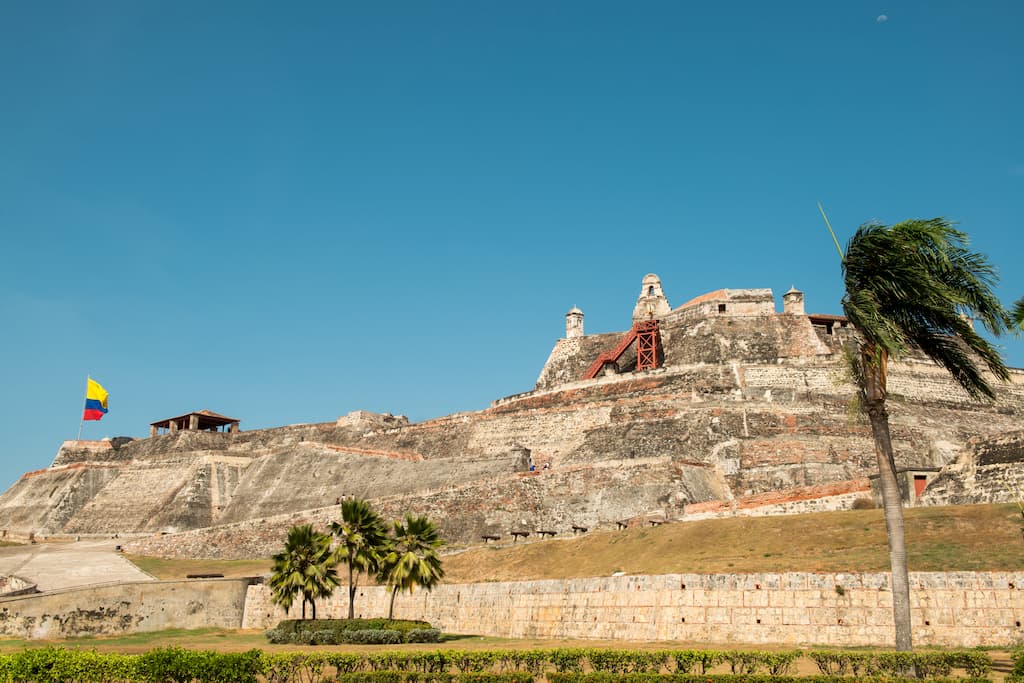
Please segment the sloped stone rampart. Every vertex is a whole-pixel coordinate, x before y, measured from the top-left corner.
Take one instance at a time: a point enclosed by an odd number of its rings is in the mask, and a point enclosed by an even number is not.
[[[679,574],[542,581],[446,585],[396,598],[395,618],[424,619],[447,632],[517,638],[592,639],[798,645],[887,646],[893,641],[892,598],[887,574],[786,574],[712,575]],[[971,647],[1019,642],[1024,633],[1024,573],[976,573],[911,573],[911,612],[916,646]],[[270,590],[263,584],[248,588],[243,628],[270,628],[285,616],[270,600]],[[378,617],[387,614],[389,595],[386,587],[360,587],[355,605],[357,617]],[[318,601],[318,616],[341,619],[347,615],[347,592],[338,590],[330,599]]]
[[[621,520],[655,513],[660,517],[677,517],[687,501],[721,497],[726,491],[712,471],[701,465],[675,463],[666,457],[615,464],[573,467],[529,473],[513,473],[497,478],[411,495],[374,498],[373,505],[385,519],[397,519],[411,510],[436,520],[448,542],[479,542],[479,534],[509,535],[512,530],[552,530],[570,536],[573,524],[594,528]],[[124,547],[128,553],[165,557],[238,559],[268,556],[278,551],[291,525],[310,523],[323,530],[340,518],[340,506],[332,506],[125,542]]]

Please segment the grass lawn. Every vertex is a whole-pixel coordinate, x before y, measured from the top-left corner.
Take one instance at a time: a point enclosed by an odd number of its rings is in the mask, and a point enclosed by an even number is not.
[[[272,563],[271,559],[235,560],[202,559],[198,560],[184,559],[169,559],[125,554],[124,557],[144,571],[159,579],[169,580],[186,578],[190,574],[202,574],[219,573],[228,578],[238,578],[263,575],[271,573]]]

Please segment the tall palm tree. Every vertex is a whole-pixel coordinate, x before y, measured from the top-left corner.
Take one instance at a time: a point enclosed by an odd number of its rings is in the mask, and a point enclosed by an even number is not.
[[[363,572],[372,574],[377,572],[381,551],[387,543],[387,531],[384,523],[366,501],[359,499],[347,499],[341,505],[342,521],[331,523],[331,533],[340,540],[336,552],[336,561],[345,563],[348,567],[349,619],[354,619],[354,599],[357,587],[356,582],[358,573]]]
[[[392,588],[388,616],[392,620],[395,597],[399,591],[413,592],[414,588],[418,586],[429,590],[438,583],[444,574],[437,550],[445,544],[435,525],[425,516],[415,516],[406,513],[404,521],[394,520],[393,525],[393,537],[387,553],[383,555],[378,578]]]
[[[1019,331],[1024,331],[1024,296],[1013,305],[1011,311],[1011,315],[1015,329]]]
[[[316,619],[315,598],[329,597],[338,583],[335,567],[336,563],[331,547],[332,540],[329,534],[314,531],[312,525],[298,525],[289,530],[283,551],[273,556],[273,569],[270,581],[274,602],[282,606],[287,614],[296,595],[302,594],[302,620],[306,618],[306,602],[312,606],[312,619]]]
[[[990,332],[997,335],[1007,330],[1012,321],[992,291],[997,279],[994,270],[983,255],[969,251],[967,237],[942,218],[910,220],[890,226],[877,223],[862,224],[848,243],[842,261],[845,289],[842,304],[846,317],[860,335],[853,363],[862,405],[871,424],[888,535],[892,576],[896,649],[912,649],[909,595],[902,509],[886,406],[888,361],[898,359],[914,349],[925,354],[948,371],[972,398],[994,398],[993,388],[983,368],[1002,381],[1010,377],[998,350],[975,331],[971,319],[978,320]]]

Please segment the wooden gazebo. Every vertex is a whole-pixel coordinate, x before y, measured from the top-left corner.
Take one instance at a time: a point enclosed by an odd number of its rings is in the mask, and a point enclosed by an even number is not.
[[[239,432],[240,420],[215,413],[208,410],[202,410],[150,423],[150,436],[154,437],[163,434],[173,434],[179,431],[217,431],[235,433]]]

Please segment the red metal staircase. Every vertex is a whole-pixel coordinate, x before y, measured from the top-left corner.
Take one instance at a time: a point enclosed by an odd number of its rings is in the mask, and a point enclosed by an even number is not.
[[[644,320],[634,324],[630,331],[625,334],[613,350],[601,353],[584,374],[583,379],[593,379],[598,375],[606,363],[615,363],[631,345],[635,340],[637,344],[637,371],[658,368],[657,348],[660,342],[659,320]]]

